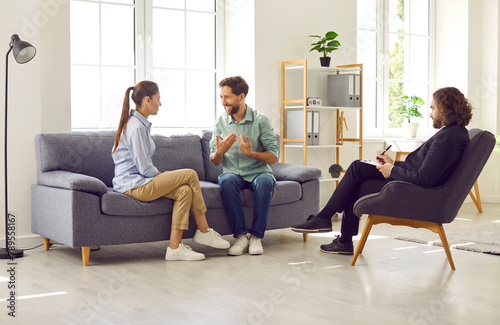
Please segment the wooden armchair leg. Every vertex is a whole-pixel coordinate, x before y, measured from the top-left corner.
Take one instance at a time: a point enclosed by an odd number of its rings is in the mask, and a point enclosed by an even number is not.
[[[444,229],[444,228],[442,224],[438,225],[438,233],[440,237],[442,244],[448,259],[450,266],[452,270],[455,270],[455,266],[453,261],[451,253],[447,239]]]
[[[471,190],[469,193],[470,196],[477,208],[480,213],[482,213],[482,207],[479,190],[478,186],[478,182],[476,179],[476,182],[474,184],[474,194],[471,188]]]
[[[308,241],[308,233],[303,233],[303,241],[306,242]]]
[[[44,250],[48,251],[46,250],[49,250],[50,246],[50,239],[48,238],[43,237],[44,249]]]
[[[361,254],[369,234],[371,230],[373,224],[374,218],[372,215],[369,215],[365,225],[359,242],[357,246],[353,257],[350,266],[354,266],[359,255]]]
[[[90,246],[85,246],[87,247],[81,247],[82,256],[83,266],[88,266],[89,262],[90,252]]]

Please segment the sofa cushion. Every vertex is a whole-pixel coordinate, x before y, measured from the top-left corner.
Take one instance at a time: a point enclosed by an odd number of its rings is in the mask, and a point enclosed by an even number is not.
[[[292,181],[281,181],[276,183],[273,190],[272,197],[271,205],[273,206],[297,201],[301,199],[302,195],[301,186],[299,183]],[[253,191],[246,189],[242,191],[243,195],[243,205],[249,207],[253,207]]]
[[[156,200],[149,202],[141,202],[127,195],[116,192],[115,193],[111,187],[108,191],[101,196],[101,211],[105,214],[123,216],[142,216],[159,215],[171,213],[173,208],[173,200],[162,197]]]
[[[212,136],[213,132],[208,130],[203,130],[201,135],[201,139],[202,153],[205,172],[205,180],[209,182],[218,183],[218,176],[222,174],[223,170],[222,164],[215,166],[212,162],[210,158],[210,143]]]
[[[220,193],[220,188],[218,184],[206,181],[201,181],[200,183],[201,189],[207,209],[219,209],[219,208],[223,209],[222,199]]]
[[[66,171],[58,170],[47,172],[40,172],[38,178],[38,185],[45,185],[50,187],[63,188],[73,190],[86,192],[94,194],[100,195],[108,191],[108,187],[100,180],[94,177],[88,176],[89,175],[78,174]]]
[[[189,168],[196,171],[200,180],[205,180],[205,174],[200,137],[196,135],[176,135],[170,136],[154,135],[153,137],[156,147],[156,151],[153,157],[153,163],[161,173],[167,170],[173,170]]]

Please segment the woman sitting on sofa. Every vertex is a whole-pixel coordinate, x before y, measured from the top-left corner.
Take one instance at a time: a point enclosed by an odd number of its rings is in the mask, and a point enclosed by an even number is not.
[[[129,87],[126,91],[119,125],[116,135],[112,155],[115,165],[115,176],[113,180],[114,190],[127,195],[143,202],[150,202],[162,196],[175,200],[172,213],[172,221],[169,246],[166,252],[165,260],[201,260],[205,258],[204,254],[193,251],[190,247],[181,243],[183,230],[188,230],[189,210],[191,210],[198,228],[193,239],[196,243],[222,249],[228,249],[230,244],[215,231],[208,226],[205,214],[207,210],[203,199],[197,174],[194,170],[188,169],[160,172],[152,163],[152,157],[155,152],[155,145],[151,137],[151,123],[146,119],[151,115],[156,115],[161,105],[159,89],[156,83],[149,81],[141,81],[134,87]],[[130,93],[133,101],[136,105],[136,109],[130,109],[129,101]]]

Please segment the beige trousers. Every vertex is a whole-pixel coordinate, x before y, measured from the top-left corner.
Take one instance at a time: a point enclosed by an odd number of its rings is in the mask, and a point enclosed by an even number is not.
[[[129,190],[125,194],[143,202],[150,202],[162,196],[174,200],[171,229],[180,230],[188,230],[189,212],[190,209],[195,217],[202,215],[207,211],[202,195],[197,173],[191,169],[182,169],[167,172],[157,175],[148,183],[140,187]]]

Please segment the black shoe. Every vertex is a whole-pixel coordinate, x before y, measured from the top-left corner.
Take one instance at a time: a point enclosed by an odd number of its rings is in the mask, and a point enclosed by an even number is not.
[[[339,238],[341,237],[337,236],[336,237],[330,244],[325,244],[320,246],[322,252],[327,253],[333,254],[352,255],[354,250],[353,247],[353,243],[352,241],[347,243],[340,243]]]
[[[292,230],[296,232],[306,233],[310,233],[331,232],[332,230],[332,226],[331,219],[320,219],[314,215],[310,215],[304,223],[292,226]]]

